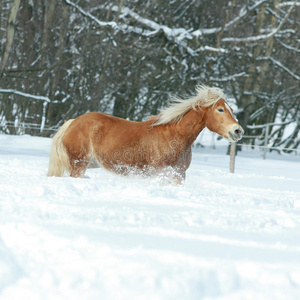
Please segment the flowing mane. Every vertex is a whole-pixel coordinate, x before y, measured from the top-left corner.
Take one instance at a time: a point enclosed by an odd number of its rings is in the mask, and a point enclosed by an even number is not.
[[[182,118],[189,110],[194,109],[201,106],[208,107],[214,105],[218,100],[222,99],[226,100],[223,92],[220,88],[214,87],[210,87],[203,85],[197,85],[196,90],[197,94],[187,99],[177,98],[179,97],[174,97],[171,101],[171,106],[168,107],[162,110],[159,115],[155,117],[150,117],[155,121],[152,126],[156,126],[172,122],[173,123],[179,122]]]

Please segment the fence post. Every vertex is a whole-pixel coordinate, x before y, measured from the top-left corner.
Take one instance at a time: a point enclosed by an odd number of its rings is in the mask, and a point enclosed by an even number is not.
[[[263,155],[263,159],[266,159],[267,149],[268,142],[269,132],[269,125],[271,124],[267,123],[269,124],[266,124],[265,134],[264,147]]]
[[[231,142],[230,149],[230,172],[233,173],[234,173],[235,166],[235,162],[236,148],[236,142]]]

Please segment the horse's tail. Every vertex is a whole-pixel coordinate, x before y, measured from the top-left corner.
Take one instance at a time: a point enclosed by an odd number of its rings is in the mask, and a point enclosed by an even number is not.
[[[70,119],[62,125],[58,132],[57,132],[53,138],[52,145],[50,153],[49,168],[47,176],[54,176],[61,177],[63,176],[65,171],[69,172],[70,168],[69,167],[69,161],[65,148],[64,148],[62,140],[66,130],[69,126],[74,120],[75,119]]]

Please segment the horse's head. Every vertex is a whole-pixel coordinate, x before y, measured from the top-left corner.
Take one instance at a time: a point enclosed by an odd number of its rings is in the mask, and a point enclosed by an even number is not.
[[[206,115],[206,124],[205,124],[208,129],[221,135],[228,139],[231,142],[235,142],[241,139],[244,132],[243,128],[237,122],[233,115],[233,111],[224,99],[221,99],[213,105],[207,108]]]

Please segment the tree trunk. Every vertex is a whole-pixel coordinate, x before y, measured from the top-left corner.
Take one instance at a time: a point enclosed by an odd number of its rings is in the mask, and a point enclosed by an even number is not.
[[[11,49],[14,38],[15,30],[15,26],[16,18],[20,3],[20,0],[14,0],[10,13],[7,26],[6,43],[5,48],[2,59],[0,63],[0,76],[1,76],[6,65]]]

